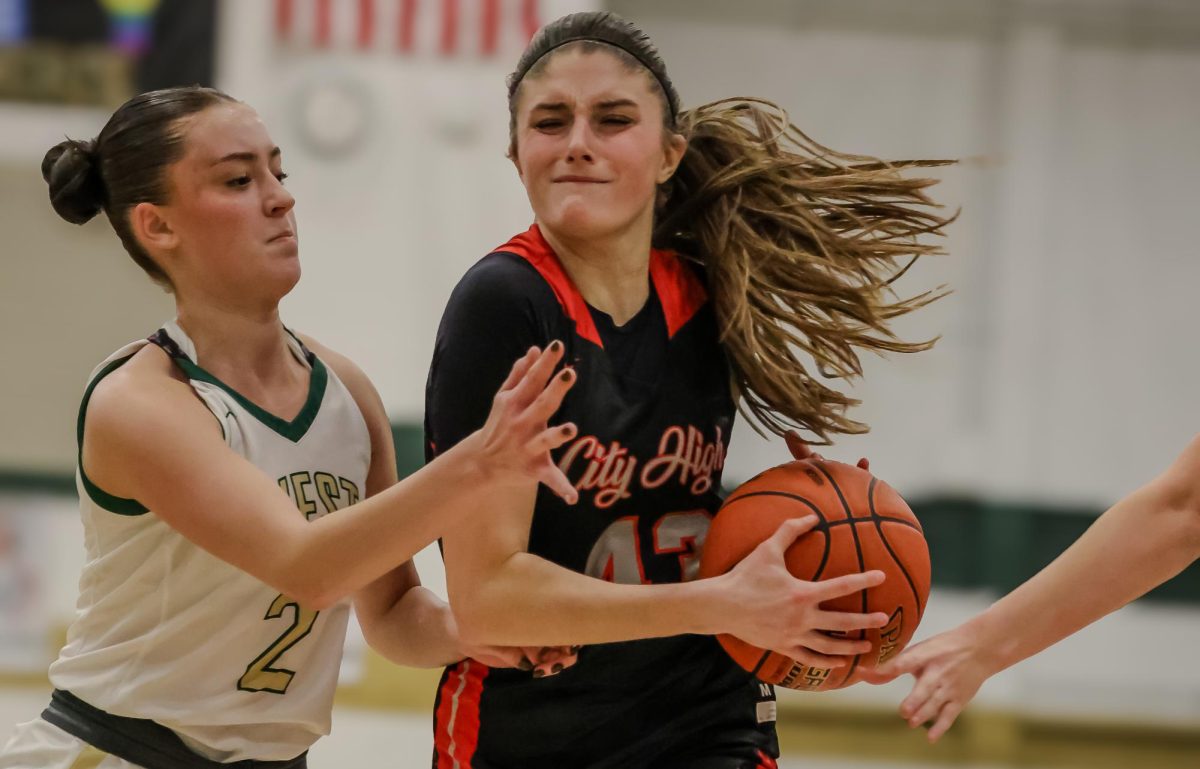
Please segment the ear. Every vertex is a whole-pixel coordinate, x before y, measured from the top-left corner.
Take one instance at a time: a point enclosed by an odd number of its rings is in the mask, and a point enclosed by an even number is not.
[[[129,213],[131,230],[144,249],[151,254],[174,250],[178,245],[179,238],[169,221],[163,207],[149,202],[142,202],[133,207]]]
[[[517,147],[515,141],[510,144],[508,152],[506,156],[512,163],[518,174],[518,176],[523,182],[523,174],[519,159]]]
[[[687,140],[682,134],[671,134],[669,138],[664,145],[663,163],[657,178],[657,183],[662,184],[669,180],[676,171],[686,152],[688,144]]]

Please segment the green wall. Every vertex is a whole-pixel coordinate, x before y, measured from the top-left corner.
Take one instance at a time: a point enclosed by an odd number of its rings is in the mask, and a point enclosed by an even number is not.
[[[923,526],[930,548],[934,584],[945,588],[986,589],[998,595],[1007,592],[1045,566],[1082,534],[1101,509],[1068,509],[1035,504],[998,504],[970,498],[933,496],[908,500]],[[65,474],[0,471],[0,492],[35,492],[70,495],[75,494],[74,478]],[[1200,563],[1196,563],[1172,580],[1151,592],[1144,600],[1200,605]],[[421,426],[397,423],[392,427],[401,478],[419,468],[424,462]]]

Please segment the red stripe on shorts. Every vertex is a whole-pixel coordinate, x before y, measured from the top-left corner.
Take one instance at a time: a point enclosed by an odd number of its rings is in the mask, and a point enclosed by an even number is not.
[[[437,756],[436,769],[470,769],[472,760],[477,748],[480,725],[480,705],[483,683],[490,670],[487,666],[473,659],[466,659],[451,669],[439,691],[439,700],[435,715],[435,748]]]

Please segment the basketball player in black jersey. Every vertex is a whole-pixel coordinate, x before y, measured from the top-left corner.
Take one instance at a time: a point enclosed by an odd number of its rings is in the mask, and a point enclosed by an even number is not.
[[[897,232],[937,226],[896,203],[886,226],[813,257],[815,247],[798,242],[822,227],[833,244],[839,224],[782,210],[768,242],[728,203],[721,225],[705,213],[702,198],[665,184],[692,185],[703,168],[737,163],[737,147],[766,159],[767,183],[782,187],[797,180],[795,157],[772,153],[738,135],[742,108],[714,112],[707,128],[681,111],[664,67],[645,35],[610,13],[586,13],[562,18],[538,32],[510,81],[511,155],[529,195],[537,223],[477,263],[454,290],[439,330],[427,390],[426,429],[430,457],[448,449],[483,422],[491,395],[515,352],[559,338],[579,379],[558,415],[577,424],[580,433],[554,455],[580,495],[573,507],[534,487],[492,498],[490,514],[444,537],[448,587],[461,633],[493,643],[525,646],[583,644],[576,664],[547,677],[466,660],[446,670],[436,702],[434,766],[485,769],[734,769],[775,766],[774,692],[735,665],[710,636],[721,631],[821,666],[839,665],[866,644],[827,634],[883,625],[886,616],[822,612],[819,601],[879,582],[878,571],[814,584],[793,579],[782,564],[783,552],[812,522],[790,522],[727,575],[695,582],[698,553],[719,498],[721,475],[735,412],[735,390],[760,417],[776,413],[821,435],[854,428],[835,413],[846,400],[814,383],[794,360],[781,377],[760,371],[780,349],[744,354],[769,334],[749,307],[749,327],[728,313],[728,276],[717,241],[736,251],[744,247],[785,291],[812,281],[868,329],[840,319],[809,293],[789,321],[802,320],[806,312],[833,318],[806,331],[820,364],[838,371],[855,347],[905,346],[871,337],[897,307],[878,301],[885,279],[871,270],[880,243]],[[849,166],[831,170],[815,159],[805,167],[856,188],[859,195],[903,199],[897,174],[873,167],[874,178]],[[692,203],[697,236],[674,215]],[[840,258],[854,264],[859,279],[837,274]],[[672,237],[655,239],[667,247],[652,248],[655,224]],[[745,300],[751,275],[743,273],[740,293]],[[764,208],[748,191],[745,206]],[[920,253],[911,243],[896,256]]]

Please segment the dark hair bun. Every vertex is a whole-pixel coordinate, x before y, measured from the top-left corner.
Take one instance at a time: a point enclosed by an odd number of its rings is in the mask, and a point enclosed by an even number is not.
[[[104,201],[104,189],[92,141],[80,141],[68,139],[54,146],[46,153],[41,166],[42,176],[49,186],[49,198],[54,209],[63,219],[75,224],[83,224],[95,216],[100,210]]]

